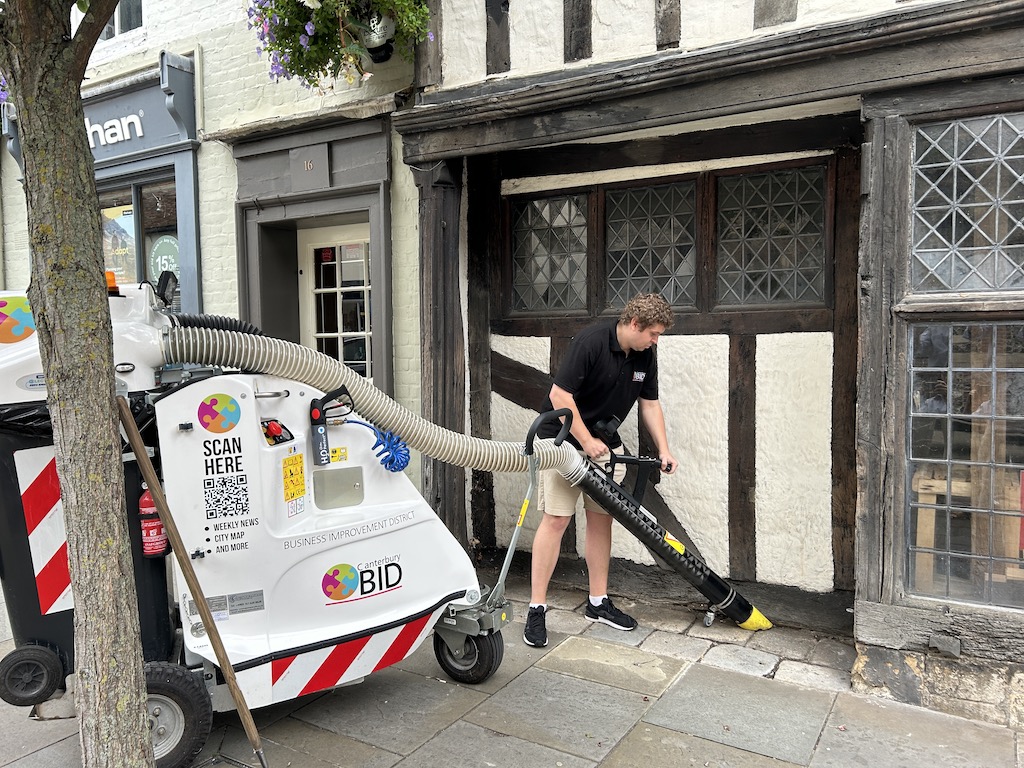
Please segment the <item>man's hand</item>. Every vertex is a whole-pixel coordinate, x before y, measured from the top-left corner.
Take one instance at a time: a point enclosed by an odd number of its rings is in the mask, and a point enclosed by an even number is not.
[[[607,445],[601,440],[591,435],[589,439],[582,440],[581,444],[587,456],[591,459],[595,461],[609,453]]]
[[[678,466],[677,461],[670,453],[666,452],[660,455],[661,461],[661,470],[667,474],[674,474]]]

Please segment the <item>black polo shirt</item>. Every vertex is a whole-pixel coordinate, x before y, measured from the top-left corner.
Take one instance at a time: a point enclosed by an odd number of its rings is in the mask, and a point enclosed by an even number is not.
[[[620,421],[624,420],[638,398],[658,400],[658,386],[656,344],[644,351],[634,351],[627,355],[620,346],[616,334],[616,320],[589,326],[574,337],[554,379],[555,384],[573,395],[583,421],[592,432],[594,423],[616,416]],[[556,436],[560,425],[556,420],[542,424],[537,436],[550,438]],[[554,410],[549,396],[540,412]],[[579,449],[579,443],[571,434],[567,439]],[[620,442],[608,448],[619,448]]]

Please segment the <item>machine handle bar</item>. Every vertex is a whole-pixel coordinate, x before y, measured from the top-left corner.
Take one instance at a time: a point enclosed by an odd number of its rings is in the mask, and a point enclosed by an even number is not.
[[[556,446],[561,444],[569,433],[573,417],[571,409],[565,408],[550,411],[539,414],[529,429],[526,440],[525,449],[525,455],[530,456],[533,454],[533,444],[535,436],[541,425],[548,421],[564,417],[564,421],[557,435],[553,441]]]

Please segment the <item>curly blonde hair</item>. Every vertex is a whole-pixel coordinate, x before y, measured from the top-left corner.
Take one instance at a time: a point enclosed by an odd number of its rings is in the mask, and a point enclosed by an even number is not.
[[[624,307],[619,318],[619,323],[628,324],[634,317],[642,330],[657,324],[663,325],[666,330],[672,327],[674,320],[671,308],[667,301],[658,293],[647,293],[634,296]]]

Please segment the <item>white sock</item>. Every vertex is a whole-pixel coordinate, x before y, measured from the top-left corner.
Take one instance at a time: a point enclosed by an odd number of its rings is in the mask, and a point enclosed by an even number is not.
[[[528,608],[534,608],[539,607],[543,608],[546,613],[547,607],[546,603],[530,603]]]
[[[608,595],[595,596],[591,595],[589,598],[590,604],[595,607],[599,607],[607,596]]]

